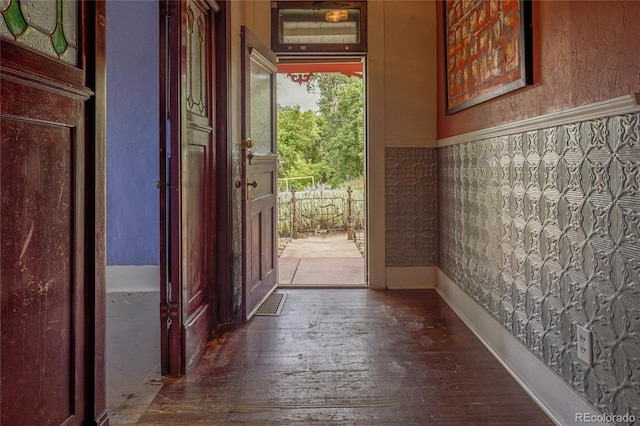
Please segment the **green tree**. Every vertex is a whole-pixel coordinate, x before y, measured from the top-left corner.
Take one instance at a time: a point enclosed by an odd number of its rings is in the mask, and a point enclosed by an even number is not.
[[[285,107],[278,105],[278,145],[279,163],[278,178],[289,177],[314,176],[317,180],[320,176],[321,171],[320,134],[315,111],[300,111],[300,106],[290,107]]]
[[[324,181],[336,186],[347,180],[361,177],[364,172],[364,107],[363,84],[361,79],[356,77],[350,77],[337,73],[324,73],[313,76],[306,88],[310,91],[316,91],[320,94],[318,119],[321,139],[321,151],[322,177]]]

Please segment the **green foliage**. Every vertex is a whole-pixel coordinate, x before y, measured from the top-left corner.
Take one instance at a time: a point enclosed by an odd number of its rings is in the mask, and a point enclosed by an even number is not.
[[[286,107],[278,106],[278,143],[279,165],[278,177],[319,176],[321,168],[320,141],[320,134],[315,111],[300,111],[300,107]]]
[[[280,161],[279,177],[313,176],[318,180],[337,186],[349,180],[358,179],[364,175],[364,118],[363,87],[362,80],[356,77],[347,77],[338,73],[315,74],[307,85],[307,90],[318,92],[320,96],[318,113],[311,111],[300,111],[300,107],[278,107],[278,149]]]
[[[308,90],[317,89],[320,94],[319,105],[320,109],[319,120],[320,131],[323,143],[323,181],[336,186],[347,180],[357,178],[364,174],[364,118],[363,87],[362,80],[356,77],[349,77],[337,73],[325,74],[315,74],[310,81]]]

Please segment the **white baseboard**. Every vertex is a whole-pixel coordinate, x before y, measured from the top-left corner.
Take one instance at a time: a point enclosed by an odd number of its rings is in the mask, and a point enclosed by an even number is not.
[[[126,266],[107,266],[106,271],[107,281],[106,288],[108,293],[113,292],[136,292],[159,291],[160,279],[160,269],[158,265]]]
[[[576,421],[576,413],[587,413],[591,416],[603,415],[553,371],[542,362],[501,324],[438,268],[437,275],[437,291],[446,302],[538,405],[557,425],[577,425],[585,423]],[[605,425],[609,423],[593,423],[593,425]]]
[[[433,289],[436,285],[436,272],[438,268],[434,266],[411,266],[407,267],[386,267],[386,289]]]

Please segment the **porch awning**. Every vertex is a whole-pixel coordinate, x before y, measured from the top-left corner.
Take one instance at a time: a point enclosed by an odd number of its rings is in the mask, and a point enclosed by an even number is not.
[[[311,77],[317,73],[341,73],[349,77],[354,77],[362,78],[363,66],[362,62],[311,62],[307,63],[282,63],[278,64],[278,73],[285,74],[294,82],[301,84],[308,82]]]

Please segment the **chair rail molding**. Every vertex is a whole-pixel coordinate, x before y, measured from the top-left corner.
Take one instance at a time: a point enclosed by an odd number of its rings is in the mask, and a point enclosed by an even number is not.
[[[441,147],[474,141],[507,135],[518,132],[523,132],[562,125],[571,123],[624,114],[640,111],[640,93],[635,93],[572,108],[539,116],[517,121],[441,139],[437,140],[437,146]]]

